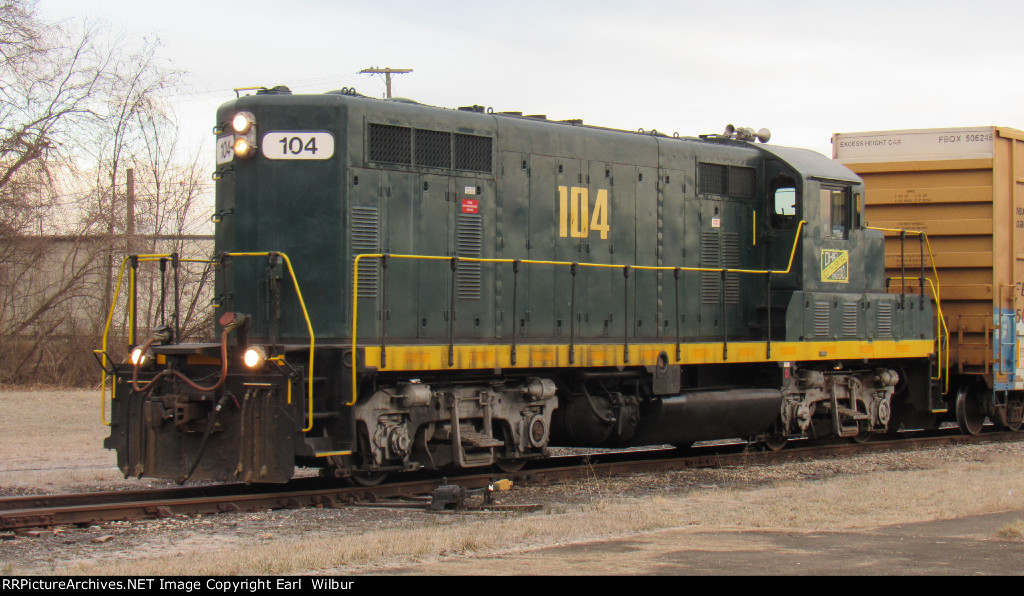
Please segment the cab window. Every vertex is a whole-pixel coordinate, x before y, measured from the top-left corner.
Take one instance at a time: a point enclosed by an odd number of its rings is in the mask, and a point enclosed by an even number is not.
[[[794,181],[786,176],[773,180],[770,186],[771,195],[769,199],[772,203],[772,209],[771,223],[773,228],[790,228],[794,226],[797,220],[796,212],[797,194]]]
[[[850,227],[851,215],[851,194],[849,188],[821,188],[820,193],[820,212],[823,222],[823,236],[834,238],[846,238]]]

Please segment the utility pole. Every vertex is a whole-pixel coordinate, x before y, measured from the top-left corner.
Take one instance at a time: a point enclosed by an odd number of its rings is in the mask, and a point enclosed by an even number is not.
[[[392,96],[391,75],[394,74],[401,74],[414,72],[412,69],[393,69],[389,67],[384,68],[372,67],[359,71],[359,74],[384,74],[386,82],[386,97],[391,100]]]
[[[130,242],[134,238],[135,232],[135,203],[134,180],[134,168],[127,168],[126,193],[127,217],[126,230]]]

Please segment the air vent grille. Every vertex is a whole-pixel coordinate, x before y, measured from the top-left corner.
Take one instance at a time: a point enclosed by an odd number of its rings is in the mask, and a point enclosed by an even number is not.
[[[482,217],[478,214],[459,214],[457,222],[456,239],[456,250],[459,257],[481,258],[482,254],[483,235],[482,230]],[[459,261],[456,278],[456,294],[459,299],[479,299],[481,295],[482,284],[481,275],[481,263]]]
[[[352,206],[350,231],[352,253],[356,255],[363,254],[377,254],[381,252],[380,245],[380,213],[378,207],[370,207]],[[380,266],[379,259],[368,258],[360,260],[358,270],[359,278],[358,297],[377,297],[380,278]]]

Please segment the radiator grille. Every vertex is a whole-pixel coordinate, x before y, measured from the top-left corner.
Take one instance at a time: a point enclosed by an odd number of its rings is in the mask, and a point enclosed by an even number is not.
[[[412,165],[412,129],[405,127],[370,123],[369,128],[369,140],[368,147],[370,160],[379,162]]]
[[[493,169],[493,138],[485,136],[421,129],[375,123],[368,123],[367,160],[375,162],[445,169],[451,169],[482,173],[491,173]]]
[[[741,198],[754,198],[756,194],[756,168],[699,162],[698,175],[698,194],[727,196]]]
[[[453,139],[454,169],[478,172],[492,172],[492,141],[490,137],[462,134],[455,134]]]
[[[741,198],[753,198],[756,194],[756,170],[750,167],[730,166],[729,171],[729,186],[728,195]]]
[[[728,184],[728,166],[720,164],[705,163],[703,162],[699,164],[699,193],[704,194],[726,195]]]
[[[429,167],[449,169],[452,163],[451,133],[439,131],[415,129],[415,165]]]

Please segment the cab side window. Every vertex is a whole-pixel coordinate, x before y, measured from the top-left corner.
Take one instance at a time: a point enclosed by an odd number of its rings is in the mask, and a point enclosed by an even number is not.
[[[786,177],[780,177],[772,180],[770,187],[770,194],[769,199],[772,203],[771,224],[774,229],[786,229],[794,227],[797,221],[797,191],[793,179]]]
[[[820,213],[824,224],[823,237],[843,239],[847,238],[851,223],[851,194],[849,188],[821,188],[820,193]]]

